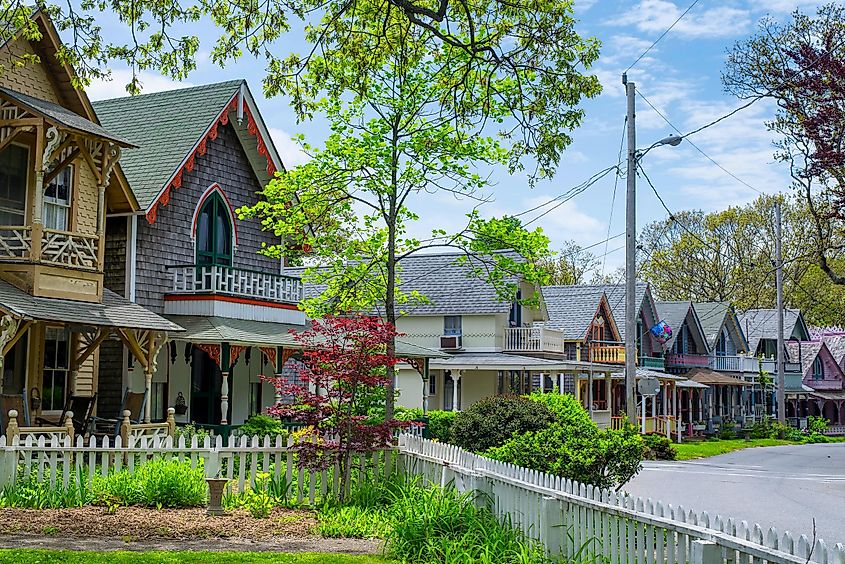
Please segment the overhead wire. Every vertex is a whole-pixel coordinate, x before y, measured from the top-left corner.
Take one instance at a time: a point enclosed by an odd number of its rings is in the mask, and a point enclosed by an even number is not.
[[[694,0],[680,16],[645,50],[637,58],[629,67],[625,69],[626,74],[630,70],[664,38],[692,9],[700,0]]]

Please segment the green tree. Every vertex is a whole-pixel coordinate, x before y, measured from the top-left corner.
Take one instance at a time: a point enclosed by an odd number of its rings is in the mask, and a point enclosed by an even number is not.
[[[564,242],[563,246],[552,256],[542,261],[541,265],[549,276],[549,284],[556,285],[576,285],[586,283],[590,281],[600,281],[599,271],[600,261],[593,253],[570,240]]]
[[[323,286],[324,292],[303,304],[310,315],[365,310],[380,310],[392,325],[404,305],[425,300],[425,296],[402,290],[401,262],[421,250],[440,247],[461,249],[471,272],[494,286],[505,301],[516,298],[516,275],[541,284],[544,276],[534,265],[547,251],[548,240],[540,229],[516,228],[512,219],[483,219],[476,209],[468,215],[465,227],[452,232],[439,228],[421,240],[408,233],[419,218],[413,207],[430,192],[483,201],[488,184],[486,171],[494,167],[518,168],[531,149],[511,134],[548,137],[535,154],[538,174],[546,173],[568,141],[568,130],[580,123],[580,111],[573,108],[580,98],[598,93],[596,78],[583,76],[567,63],[568,70],[547,85],[551,91],[569,92],[551,107],[536,108],[538,114],[554,113],[558,116],[534,133],[534,120],[515,120],[514,107],[527,109],[533,98],[525,87],[535,81],[535,69],[512,67],[505,73],[490,67],[484,73],[470,70],[475,64],[464,46],[444,41],[436,32],[412,24],[403,10],[389,10],[383,18],[367,17],[344,22],[346,33],[358,36],[360,52],[350,53],[345,47],[312,54],[302,81],[310,86],[308,107],[325,115],[332,131],[321,150],[300,139],[311,161],[276,178],[264,189],[262,201],[240,213],[261,218],[264,227],[285,243],[268,245],[264,251],[275,256],[295,256],[295,249],[309,249],[313,267],[306,270],[306,279]],[[571,28],[572,20],[560,19],[558,23],[567,27],[571,56],[587,65],[595,58],[594,43],[582,40]],[[393,384],[387,387],[386,417],[393,417]],[[509,253],[491,252],[491,247],[513,249],[526,260]],[[555,4],[555,9],[570,13],[569,5]],[[359,61],[376,51],[378,58]],[[537,58],[533,65],[547,66]]]

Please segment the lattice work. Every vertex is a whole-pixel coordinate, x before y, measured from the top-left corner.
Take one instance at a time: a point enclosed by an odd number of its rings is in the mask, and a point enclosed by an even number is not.
[[[42,258],[44,262],[80,268],[95,269],[99,268],[97,249],[98,240],[96,236],[45,229],[42,240]]]
[[[28,257],[31,252],[31,227],[4,226],[0,226],[0,258],[6,259],[13,258],[18,258],[22,259]]]

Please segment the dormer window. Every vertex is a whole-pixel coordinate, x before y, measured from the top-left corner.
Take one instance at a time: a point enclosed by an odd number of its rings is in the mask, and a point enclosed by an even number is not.
[[[68,231],[72,193],[73,168],[70,164],[64,168],[50,181],[45,190],[44,197],[43,218],[45,228],[64,231]]]
[[[823,364],[820,357],[816,357],[813,362],[812,377],[813,380],[822,380],[824,377],[824,371]]]
[[[29,151],[27,147],[15,144],[11,144],[0,153],[0,225],[21,226],[26,225],[25,216],[28,172],[29,166]]]
[[[212,191],[203,203],[197,218],[196,233],[197,265],[209,265],[232,266],[232,224],[230,220],[230,209],[218,191]]]

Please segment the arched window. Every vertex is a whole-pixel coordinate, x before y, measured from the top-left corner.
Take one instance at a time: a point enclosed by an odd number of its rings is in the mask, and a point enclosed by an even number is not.
[[[208,195],[201,205],[196,221],[196,249],[198,265],[215,265],[232,266],[232,258],[233,227],[230,216],[231,210],[219,191],[214,190]]]
[[[717,342],[716,353],[717,356],[727,356],[727,348],[729,336],[726,328],[723,328],[720,334],[719,338]]]
[[[813,363],[813,380],[822,380],[824,377],[824,373],[823,364],[820,357],[816,357]]]

